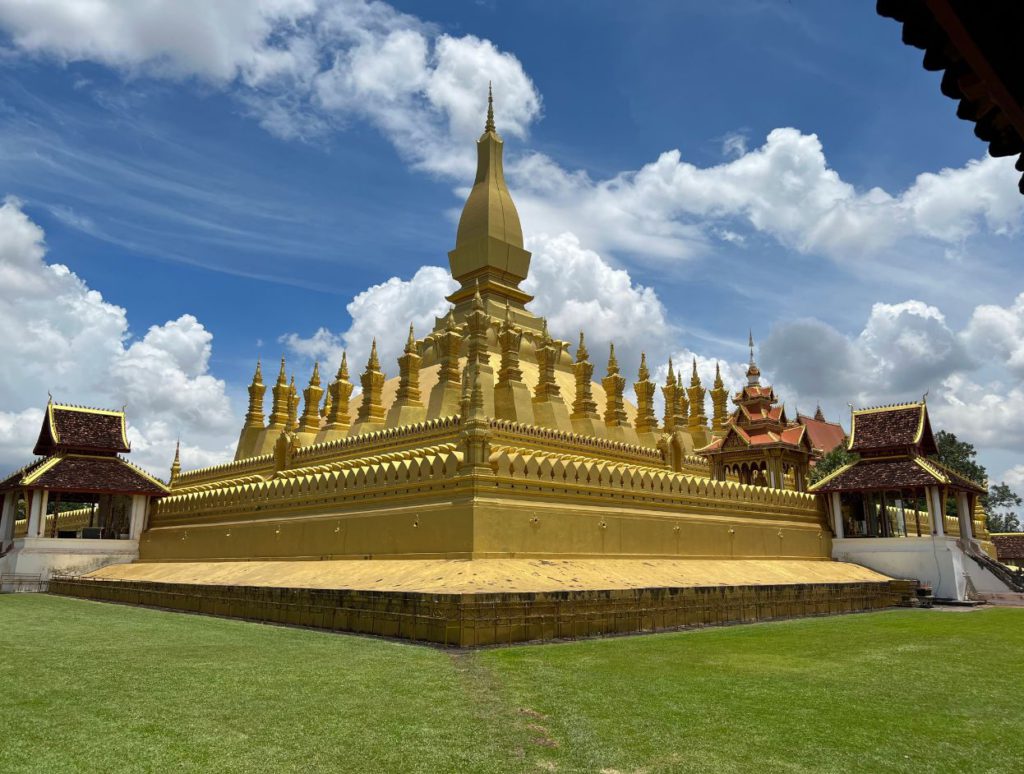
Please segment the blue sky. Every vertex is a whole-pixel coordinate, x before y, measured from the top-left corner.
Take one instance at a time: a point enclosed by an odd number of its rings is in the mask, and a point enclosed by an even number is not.
[[[749,327],[759,341],[759,360],[791,406],[843,415],[847,405],[916,399],[927,389],[936,422],[977,443],[993,475],[1024,484],[1024,349],[1024,284],[1019,275],[1024,208],[1010,160],[991,160],[921,63],[921,52],[902,45],[899,25],[876,15],[871,4],[829,2],[623,3],[478,2],[368,4],[346,0],[150,4],[96,3],[89,14],[74,16],[71,0],[38,0],[32,12],[16,0],[0,0],[0,195],[9,196],[0,260],[23,285],[44,272],[50,292],[0,302],[0,315],[14,327],[0,358],[24,366],[2,378],[0,462],[20,464],[48,389],[61,399],[129,406],[139,461],[161,470],[179,431],[193,464],[214,462],[235,439],[255,358],[287,355],[302,383],[315,356],[332,360],[343,346],[361,363],[373,334],[401,347],[405,321],[428,322],[444,290],[443,269],[474,159],[488,79],[494,80],[498,128],[505,136],[511,186],[535,260],[537,307],[566,339],[581,325],[599,345],[614,337],[630,359],[697,356],[705,373],[720,359],[738,374]],[[50,276],[54,264],[66,265],[79,280]]]

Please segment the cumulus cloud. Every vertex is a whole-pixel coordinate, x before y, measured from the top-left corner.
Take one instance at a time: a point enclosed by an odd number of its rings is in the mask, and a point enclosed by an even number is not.
[[[875,253],[905,239],[918,238],[956,245],[984,228],[1001,236],[1018,233],[1024,220],[1024,202],[1018,194],[1012,161],[987,157],[960,168],[921,174],[906,191],[893,195],[877,187],[860,193],[828,165],[819,137],[792,128],[774,129],[760,147],[741,151],[735,141],[729,146],[735,159],[703,169],[684,160],[678,149],[662,153],[656,161],[606,180],[594,180],[585,173],[567,171],[547,156],[532,153],[509,168],[528,223],[554,234],[556,223],[576,233],[584,244],[599,251],[624,251],[659,258],[686,258],[707,250],[712,236],[738,241],[740,224],[771,236],[784,246],[803,253],[827,255],[839,259]]]
[[[981,305],[975,308],[963,335],[963,340],[969,348],[984,357],[991,357],[1003,362],[1008,369],[1019,378],[1024,378],[1024,293],[1020,293],[1009,307],[994,305]]]
[[[46,263],[43,230],[24,213],[19,202],[9,197],[0,208],[0,285],[7,291],[0,296],[0,361],[18,366],[0,369],[0,439],[0,467],[11,468],[28,461],[29,452],[40,425],[47,392],[52,392],[56,400],[115,408],[127,404],[134,461],[162,474],[169,461],[179,431],[194,454],[187,461],[196,466],[224,459],[236,428],[236,417],[225,393],[225,384],[208,373],[213,336],[190,314],[149,329],[140,339],[130,334],[126,310],[110,303],[64,265]]]
[[[820,399],[834,416],[844,416],[846,402],[859,406],[916,400],[926,393],[935,425],[959,435],[979,447],[1024,452],[1024,385],[1019,365],[1021,297],[1007,307],[984,305],[976,308],[962,331],[953,330],[941,310],[913,299],[896,304],[875,304],[860,333],[851,337],[816,319],[803,319],[775,325],[762,348],[762,367],[777,379],[779,389],[787,399],[811,405]]]
[[[343,350],[348,351],[351,372],[358,373],[370,352],[372,341],[376,338],[382,370],[391,376],[397,372],[396,360],[404,348],[409,323],[413,324],[418,337],[426,335],[434,326],[435,318],[445,315],[450,307],[445,298],[458,287],[447,269],[425,265],[409,280],[392,277],[357,294],[346,308],[351,320],[350,326],[342,333],[336,333],[325,327],[318,329],[312,336],[303,337],[296,333],[288,333],[280,338],[290,351],[308,360],[318,360],[324,363],[338,364]]]
[[[63,61],[95,61],[135,75],[195,79],[230,92],[240,99],[268,131],[286,138],[309,138],[340,127],[356,117],[377,126],[411,164],[431,172],[465,177],[472,174],[473,160],[461,151],[481,132],[488,82],[492,81],[500,103],[502,131],[521,138],[540,113],[540,96],[516,57],[477,37],[440,34],[433,26],[383,3],[361,0],[155,0],[145,3],[93,0],[85,5],[64,0],[0,0],[0,25],[9,32],[16,48],[29,54],[55,57]]]
[[[377,127],[412,166],[465,183],[473,174],[472,140],[480,133],[487,81],[494,81],[500,131],[521,138],[541,113],[541,97],[517,57],[482,38],[441,33],[434,25],[383,3],[364,0],[152,0],[144,4],[97,0],[86,4],[57,0],[0,0],[0,22],[19,51],[68,61],[93,60],[135,74],[199,79],[236,95],[268,130],[284,137],[310,138],[360,119]],[[645,166],[600,181],[531,150],[511,154],[507,167],[526,221],[534,233],[573,232],[585,246],[604,254],[624,253],[654,259],[680,259],[707,252],[719,239],[741,245],[745,228],[766,234],[792,250],[844,259],[877,253],[909,238],[936,241],[956,253],[961,243],[982,230],[1001,235],[1018,233],[1024,218],[1024,202],[1016,191],[1016,174],[1010,160],[987,158],[920,176],[905,191],[891,193],[876,187],[860,192],[828,164],[819,137],[786,127],[773,130],[759,147],[749,147],[746,136],[735,132],[722,139],[726,162],[702,169],[684,160],[679,150],[668,150]]]

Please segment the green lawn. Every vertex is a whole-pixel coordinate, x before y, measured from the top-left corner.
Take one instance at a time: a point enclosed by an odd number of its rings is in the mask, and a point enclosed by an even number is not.
[[[392,642],[37,595],[0,595],[0,771],[439,771],[645,771],[1010,771],[1024,761],[1024,609],[992,609],[965,613],[910,610],[474,652],[456,652]]]

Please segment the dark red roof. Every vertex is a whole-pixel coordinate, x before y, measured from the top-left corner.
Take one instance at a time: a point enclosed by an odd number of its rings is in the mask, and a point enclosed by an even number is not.
[[[47,456],[59,451],[115,454],[131,451],[127,440],[124,413],[119,412],[49,404],[34,451],[36,455]]]
[[[812,491],[822,493],[837,491],[856,491],[909,488],[943,485],[980,494],[985,489],[934,461],[915,456],[898,458],[864,458],[823,479],[811,487]]]
[[[22,472],[16,485],[66,492],[98,492],[102,493],[162,495],[168,492],[163,484],[126,461],[115,456],[59,455],[32,465],[28,470]]]
[[[797,421],[807,429],[807,433],[813,448],[824,454],[828,453],[845,441],[846,435],[841,424],[829,422],[825,420],[799,415]]]
[[[997,557],[999,561],[1004,562],[1009,559],[1017,560],[1024,559],[1024,533],[1008,533],[1004,534],[993,534],[989,536],[996,549]]]
[[[853,412],[851,428],[850,450],[859,453],[875,453],[887,451],[903,452],[911,447],[921,454],[932,454],[938,451],[932,434],[925,404],[921,403],[860,410]]]

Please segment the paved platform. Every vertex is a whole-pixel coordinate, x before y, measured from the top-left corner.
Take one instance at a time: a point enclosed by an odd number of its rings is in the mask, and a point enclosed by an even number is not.
[[[88,574],[87,579],[199,585],[359,590],[364,591],[460,594],[487,593],[524,593],[730,586],[775,586],[795,584],[829,584],[885,582],[890,578],[856,564],[826,560],[665,560],[581,559],[551,560],[525,559],[288,561],[144,563],[112,565]]]

